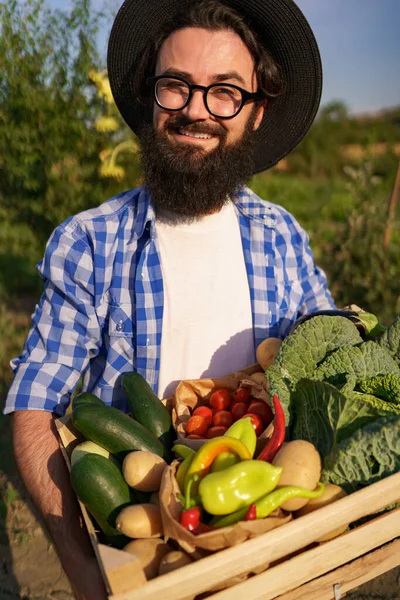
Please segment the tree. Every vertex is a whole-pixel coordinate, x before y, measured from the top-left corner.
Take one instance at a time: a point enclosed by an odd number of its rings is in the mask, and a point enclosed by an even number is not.
[[[98,176],[99,154],[104,146],[104,134],[98,131],[94,125],[102,108],[102,103],[88,77],[89,70],[101,71],[101,66],[95,44],[95,37],[102,15],[94,11],[89,0],[75,0],[69,13],[49,10],[43,0],[11,0],[0,4],[0,294],[14,287],[14,292],[29,289],[35,276],[32,267],[42,255],[45,243],[54,227],[72,214],[98,204],[121,190],[121,186],[110,180],[103,180]]]

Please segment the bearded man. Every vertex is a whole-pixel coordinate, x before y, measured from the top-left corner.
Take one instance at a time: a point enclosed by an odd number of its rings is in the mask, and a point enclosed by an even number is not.
[[[225,375],[255,362],[255,347],[266,337],[284,337],[299,314],[334,307],[323,272],[315,266],[307,235],[287,210],[258,198],[245,184],[254,173],[270,168],[289,153],[306,134],[315,116],[321,95],[321,69],[318,49],[307,21],[292,0],[126,0],[116,17],[109,41],[108,72],[114,97],[121,114],[141,141],[145,186],[124,193],[95,208],[73,217],[55,229],[38,269],[44,281],[44,293],[36,309],[23,354],[12,362],[15,375],[4,412],[13,414],[14,454],[27,490],[43,516],[77,599],[100,600],[106,597],[98,567],[79,517],[79,511],[59,449],[53,418],[64,414],[81,375],[84,389],[96,394],[107,404],[129,411],[120,383],[122,373],[136,369],[162,398],[172,395],[179,380]]]

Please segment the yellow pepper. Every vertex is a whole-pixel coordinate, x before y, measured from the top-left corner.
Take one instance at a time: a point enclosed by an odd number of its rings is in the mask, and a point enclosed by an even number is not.
[[[241,460],[251,460],[250,452],[243,442],[237,439],[223,436],[212,439],[204,444],[197,452],[193,458],[185,477],[185,487],[186,487],[192,475],[197,474],[199,477],[192,489],[193,494],[197,493],[199,482],[209,471],[212,463],[215,458],[223,452],[227,452],[235,454]]]

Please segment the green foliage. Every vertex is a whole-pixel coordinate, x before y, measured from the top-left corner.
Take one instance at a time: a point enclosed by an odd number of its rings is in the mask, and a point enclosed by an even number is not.
[[[102,106],[102,101],[89,81],[88,74],[99,62],[95,45],[95,36],[102,16],[94,11],[89,0],[74,0],[70,12],[51,11],[42,0],[12,0],[0,5],[0,212],[2,222],[0,228],[0,264],[5,270],[1,269],[0,293],[21,293],[33,285],[33,266],[42,255],[46,241],[54,227],[73,214],[100,203],[121,189],[113,182],[103,181],[98,177],[99,154],[104,144],[104,134],[96,130],[94,125]],[[14,277],[11,272],[11,263],[14,269]]]
[[[398,277],[400,249],[399,220],[395,219],[391,240],[386,248],[384,244],[385,234],[388,223],[388,202],[394,182],[395,170],[384,180],[375,177],[373,163],[369,162],[359,168],[347,167],[345,171],[347,176],[347,187],[353,199],[353,204],[348,218],[343,222],[335,224],[335,236],[328,240],[323,230],[314,239],[320,249],[321,264],[326,270],[329,276],[331,290],[337,304],[343,306],[354,303],[379,316],[379,320],[386,324],[391,322],[395,313],[399,312],[400,282]]]

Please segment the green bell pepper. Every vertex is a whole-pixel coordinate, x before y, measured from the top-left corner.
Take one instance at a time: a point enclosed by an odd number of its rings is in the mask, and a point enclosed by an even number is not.
[[[320,482],[316,490],[312,491],[296,486],[286,486],[275,490],[260,498],[254,502],[256,510],[256,518],[261,519],[268,516],[288,500],[295,497],[314,498],[319,497],[323,492],[325,488],[324,484]],[[215,517],[211,520],[210,525],[216,528],[220,528],[233,525],[240,521],[245,519],[249,507],[245,507],[241,509],[221,517]]]
[[[244,460],[239,463],[229,467],[222,471],[208,474],[200,481],[198,492],[205,510],[212,515],[226,515],[247,507],[258,499],[272,491],[278,483],[283,467],[277,467],[263,461],[251,460]]]

